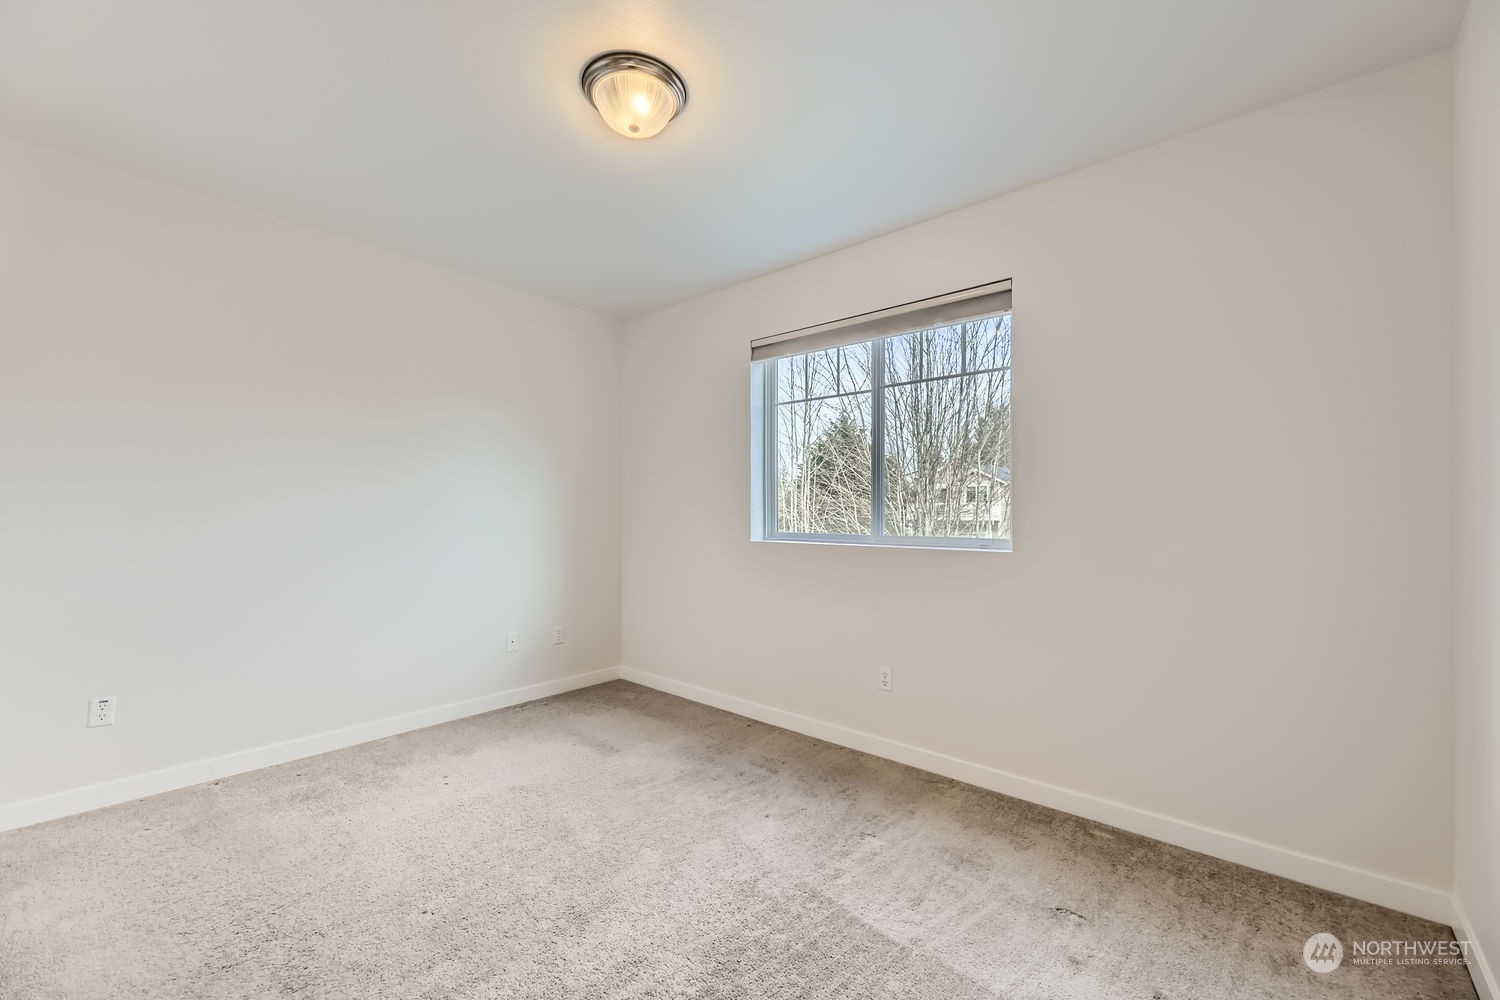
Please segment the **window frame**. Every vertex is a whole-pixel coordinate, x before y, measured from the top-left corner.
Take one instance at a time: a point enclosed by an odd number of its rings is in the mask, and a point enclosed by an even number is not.
[[[755,541],[802,544],[821,544],[998,552],[1013,552],[1013,539],[964,536],[909,536],[885,534],[886,478],[882,458],[885,454],[885,393],[893,388],[949,378],[969,377],[1013,369],[1012,364],[890,384],[886,382],[886,342],[924,330],[920,327],[903,333],[884,334],[851,343],[871,345],[870,379],[871,441],[871,534],[845,534],[786,532],[779,530],[779,458],[777,445],[778,381],[776,373],[784,356],[751,362],[751,538]],[[1013,311],[1009,308],[992,313],[988,318],[1011,314],[1014,329]]]

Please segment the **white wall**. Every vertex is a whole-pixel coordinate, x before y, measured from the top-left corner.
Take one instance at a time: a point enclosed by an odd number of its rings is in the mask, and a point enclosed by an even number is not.
[[[0,139],[0,521],[0,804],[617,665],[619,610],[618,327],[617,323],[14,140]],[[85,730],[86,699],[103,693],[119,697],[116,727]],[[522,632],[521,652],[504,652],[508,630]],[[553,623],[568,627],[566,645],[549,645]]]
[[[1500,612],[1500,524],[1495,519],[1500,503],[1500,0],[1471,0],[1456,53],[1457,161],[1457,530],[1457,804],[1455,892],[1492,971],[1500,961]]]
[[[1339,883],[1394,904],[1445,914],[1452,859],[1451,403],[1452,160],[1450,56],[1442,53],[1149,148],[626,324],[624,403],[625,561],[625,666],[1369,872]],[[750,338],[1007,276],[1015,280],[1015,553],[1007,554],[750,543],[747,345]],[[876,691],[875,664],[895,665],[895,694]]]

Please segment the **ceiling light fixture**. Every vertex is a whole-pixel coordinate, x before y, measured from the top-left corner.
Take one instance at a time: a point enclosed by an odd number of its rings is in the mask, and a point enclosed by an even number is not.
[[[687,89],[682,77],[666,63],[643,53],[625,50],[600,53],[583,67],[581,81],[582,91],[612,130],[629,138],[644,139],[657,135],[680,113],[687,101]]]

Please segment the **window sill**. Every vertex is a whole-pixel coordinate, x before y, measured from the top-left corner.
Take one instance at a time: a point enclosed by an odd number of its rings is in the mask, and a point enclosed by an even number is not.
[[[949,551],[991,553],[1009,553],[1013,551],[1012,540],[981,540],[965,539],[948,542],[940,539],[927,538],[907,540],[881,539],[868,539],[840,537],[774,536],[770,537],[752,537],[751,542],[781,544],[852,547],[859,548],[908,549],[931,551]]]

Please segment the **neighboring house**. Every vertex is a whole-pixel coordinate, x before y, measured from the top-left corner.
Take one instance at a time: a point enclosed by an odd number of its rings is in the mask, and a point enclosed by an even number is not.
[[[991,466],[974,467],[966,473],[955,470],[951,485],[938,486],[935,498],[935,512],[939,520],[955,533],[972,534],[990,537],[1007,537],[1010,532],[1011,502],[1011,470],[1009,466]]]

